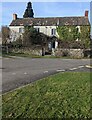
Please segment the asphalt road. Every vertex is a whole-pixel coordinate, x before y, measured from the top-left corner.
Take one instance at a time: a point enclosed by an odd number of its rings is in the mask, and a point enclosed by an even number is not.
[[[90,60],[88,59],[58,59],[60,58],[56,59],[47,59],[43,58],[45,59],[39,58],[35,59],[25,58],[2,58],[2,66],[0,68],[2,71],[2,91],[3,93],[7,92],[24,85],[28,84],[46,76],[54,74],[58,72],[73,71],[89,71],[89,69],[85,68],[85,64],[86,65],[90,64]]]

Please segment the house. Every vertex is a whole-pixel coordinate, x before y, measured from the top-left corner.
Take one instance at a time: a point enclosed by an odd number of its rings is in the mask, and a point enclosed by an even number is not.
[[[24,27],[27,26],[33,26],[36,30],[45,34],[49,36],[54,36],[59,37],[59,36],[56,29],[58,25],[59,26],[75,26],[77,27],[79,32],[81,32],[80,30],[80,26],[88,26],[90,25],[88,17],[88,11],[85,11],[85,15],[84,16],[68,17],[48,17],[38,18],[34,17],[36,18],[33,17],[34,15],[31,2],[28,2],[27,9],[26,9],[24,14],[23,17],[24,18],[19,18],[18,19],[17,14],[13,14],[13,19],[9,26],[9,27],[11,31],[11,41],[17,40],[15,39],[18,38],[24,31]],[[58,44],[56,40],[55,44],[55,48],[57,48]],[[28,11],[32,12],[31,13],[30,15]]]

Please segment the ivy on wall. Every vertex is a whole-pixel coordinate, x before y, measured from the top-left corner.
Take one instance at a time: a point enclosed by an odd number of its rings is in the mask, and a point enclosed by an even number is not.
[[[81,42],[85,45],[85,49],[86,48],[90,47],[90,30],[91,30],[90,26],[81,26],[80,29],[81,32],[80,37]]]
[[[86,48],[90,47],[90,26],[80,26],[80,31],[79,28],[76,26],[58,26],[57,28],[57,32],[59,36],[59,37],[61,40],[66,42],[67,41],[71,42],[71,44],[77,40],[78,40],[79,43],[79,40],[82,46],[83,44],[85,49]]]
[[[78,37],[79,39],[79,35],[80,35],[78,31],[78,28],[75,26],[59,26],[58,28],[57,26],[57,31],[60,38],[60,39],[64,41],[65,39],[65,41],[70,40],[72,41],[77,39]]]

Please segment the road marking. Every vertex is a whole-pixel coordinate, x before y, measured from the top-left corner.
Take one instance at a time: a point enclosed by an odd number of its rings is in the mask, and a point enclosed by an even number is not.
[[[16,75],[16,73],[12,73],[12,75]]]
[[[27,75],[26,71],[24,74]]]
[[[44,73],[48,73],[48,71],[44,71]]]
[[[55,70],[58,72],[64,72],[66,70]]]
[[[83,68],[85,66],[78,66],[78,68]]]
[[[84,67],[91,68],[92,68],[92,66],[88,65],[87,65]]]
[[[71,68],[68,70],[75,70],[79,68],[77,68]]]

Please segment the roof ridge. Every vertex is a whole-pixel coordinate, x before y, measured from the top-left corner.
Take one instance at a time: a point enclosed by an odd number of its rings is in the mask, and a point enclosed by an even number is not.
[[[19,19],[39,19],[52,18],[88,18],[84,16],[66,16],[64,17],[41,17],[29,18],[30,17],[26,18],[16,18]]]

